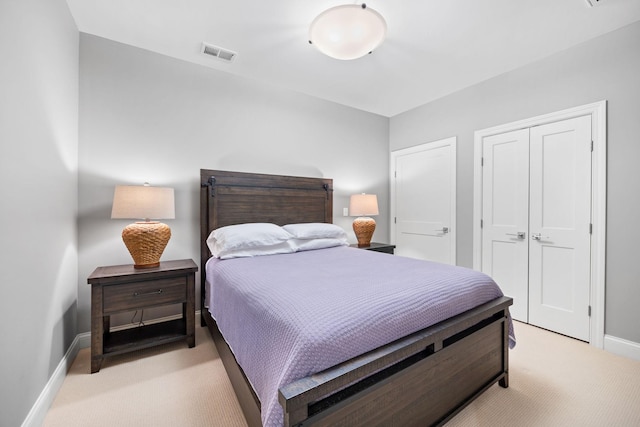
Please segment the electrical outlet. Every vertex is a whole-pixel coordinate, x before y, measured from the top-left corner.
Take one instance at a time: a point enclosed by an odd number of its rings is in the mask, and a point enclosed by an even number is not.
[[[343,216],[347,216],[349,215],[348,213],[348,209],[349,208],[345,207],[343,209]]]

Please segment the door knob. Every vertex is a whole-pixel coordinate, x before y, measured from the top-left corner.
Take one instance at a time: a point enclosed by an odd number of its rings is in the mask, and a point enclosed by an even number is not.
[[[518,237],[516,238],[520,239],[525,239],[526,235],[526,233],[524,232],[519,232],[515,233],[505,233],[506,235]]]
[[[542,236],[541,233],[533,233],[531,236],[533,240],[539,240],[537,241],[545,240],[549,240],[549,237],[547,236]]]
[[[436,230],[434,231],[441,232],[444,234],[447,234],[449,232],[449,228],[448,227],[444,227],[441,229]]]

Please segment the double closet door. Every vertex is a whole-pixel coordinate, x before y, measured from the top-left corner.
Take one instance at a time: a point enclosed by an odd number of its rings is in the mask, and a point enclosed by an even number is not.
[[[515,319],[587,341],[590,335],[590,324],[591,170],[592,152],[591,119],[590,115],[486,137],[482,141],[482,271],[492,276],[507,295],[515,298],[511,313]]]

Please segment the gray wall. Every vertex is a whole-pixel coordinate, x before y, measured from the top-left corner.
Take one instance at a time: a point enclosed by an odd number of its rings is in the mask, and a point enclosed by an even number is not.
[[[330,178],[334,179],[334,222],[346,229],[355,243],[351,226],[352,218],[342,216],[342,208],[347,207],[349,195],[357,192],[378,193],[381,210],[374,239],[388,242],[388,119],[289,91],[82,33],[80,47],[79,249],[78,308],[79,333],[90,330],[90,289],[85,279],[97,266],[132,263],[120,236],[122,228],[131,221],[109,219],[115,184],[141,184],[145,181],[158,185],[175,187],[177,219],[164,221],[172,228],[172,236],[162,259],[192,258],[199,263],[199,172],[201,168]],[[145,312],[145,319],[169,313],[159,311]],[[117,323],[129,322],[131,316],[113,319]]]
[[[458,264],[472,267],[473,165],[473,131],[601,100],[608,100],[608,172],[606,304],[606,334],[640,343],[640,312],[637,308],[640,301],[640,264],[637,258],[640,229],[634,226],[640,204],[640,140],[640,23],[636,23],[548,58],[489,80],[392,118],[390,122],[390,149],[396,150],[454,135],[458,137],[457,216]]]
[[[2,288],[0,330],[1,343],[0,364],[0,426],[20,426],[76,335],[77,263],[76,221],[77,204],[78,44],[78,32],[64,0],[0,1],[0,128],[0,200],[0,283]]]

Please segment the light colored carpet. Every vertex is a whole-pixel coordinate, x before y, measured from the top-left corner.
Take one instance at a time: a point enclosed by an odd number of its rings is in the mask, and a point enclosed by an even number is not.
[[[206,328],[196,327],[196,348],[189,349],[182,342],[106,359],[100,373],[90,374],[90,349],[81,349],[44,421],[45,427],[106,426],[216,426],[233,427],[246,425],[221,361]],[[510,353],[510,388],[503,389],[496,385],[491,388],[448,423],[446,427],[490,426],[640,426],[640,362],[620,357],[595,349],[584,343],[517,322],[515,328],[518,344]]]
[[[625,427],[640,426],[640,362],[636,361],[593,348],[589,344],[515,321],[516,346],[510,353],[509,388],[504,389],[494,385],[448,423],[446,427],[503,426],[535,427],[542,426],[572,426]]]
[[[52,406],[48,412],[43,425],[49,427],[109,427],[118,426],[153,427],[222,426],[236,427],[247,426],[230,383],[207,328],[199,327],[199,317],[196,329],[196,346],[189,349],[185,342],[168,344],[105,359],[99,372],[90,375],[90,349],[82,349],[74,361]]]

